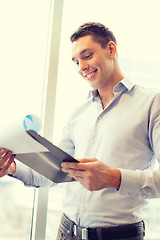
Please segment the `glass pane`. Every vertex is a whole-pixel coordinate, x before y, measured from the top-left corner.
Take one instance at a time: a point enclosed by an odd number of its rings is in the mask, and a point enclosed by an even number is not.
[[[48,38],[51,0],[13,0],[6,0],[4,1],[0,1],[0,27],[1,31],[0,52],[0,64],[1,68],[0,72],[1,86],[0,102],[1,102],[1,124],[31,113],[41,116],[42,109],[43,91],[47,58]],[[34,194],[34,188],[27,188],[19,181],[7,176],[0,179],[0,193],[1,197],[0,212],[1,227],[0,228],[0,239],[7,240],[7,239],[28,240],[30,237],[32,218],[32,213]]]
[[[112,30],[117,38],[118,46],[118,54],[122,70],[126,75],[131,76],[134,81],[146,86],[154,88],[160,88],[159,78],[160,74],[159,66],[160,64],[159,56],[160,50],[160,46],[158,43],[160,40],[160,35],[158,31],[160,19],[159,10],[159,0],[140,0],[142,1],[136,0],[111,0],[113,1],[105,0],[96,1],[90,0],[86,1],[86,0],[77,1],[73,0],[68,1],[64,1],[63,20],[62,31],[59,70],[56,112],[54,135],[54,143],[58,142],[61,134],[62,127],[75,106],[85,99],[87,95],[89,87],[78,74],[71,60],[71,46],[69,38],[72,33],[78,28],[78,26],[86,22],[94,21],[103,23]],[[50,189],[48,208],[48,215],[46,239],[48,240],[52,239],[56,236],[57,228],[62,210],[62,206],[61,205],[65,188],[60,186],[55,189]],[[146,240],[156,240],[160,239],[159,225],[160,213],[160,206],[158,202],[160,200],[153,200],[154,208],[152,202],[144,209],[144,220],[146,221],[147,231]]]
[[[1,206],[1,210],[0,219],[1,223],[0,234],[0,238],[6,240],[11,239],[16,240],[25,239],[29,239],[31,229],[32,217],[32,210],[34,193],[34,189],[24,187],[22,183],[21,183],[15,179],[12,179],[7,176],[0,180],[0,191],[1,199],[0,197]]]

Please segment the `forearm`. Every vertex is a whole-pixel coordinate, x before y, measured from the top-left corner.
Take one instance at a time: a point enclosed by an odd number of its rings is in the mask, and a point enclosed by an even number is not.
[[[30,168],[29,168],[23,164],[18,161],[16,161],[16,171],[13,176],[15,178],[21,180],[24,184],[25,186],[40,187],[51,187],[55,185],[57,185],[51,181]]]

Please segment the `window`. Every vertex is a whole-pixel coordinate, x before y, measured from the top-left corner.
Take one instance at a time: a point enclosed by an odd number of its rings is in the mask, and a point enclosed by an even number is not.
[[[41,116],[42,112],[42,108],[44,85],[46,70],[47,55],[51,5],[52,1],[48,0],[13,0],[7,0],[3,1],[0,1],[0,27],[1,31],[0,52],[0,63],[1,69],[0,73],[1,85],[1,92],[0,96],[1,108],[1,117],[0,124],[4,124],[4,123],[28,114],[33,113]],[[0,239],[6,240],[11,239],[29,240],[32,228],[32,214],[34,195],[34,188],[25,188],[22,183],[7,176],[4,178],[0,179],[0,191],[1,197],[0,218],[1,222],[0,233]]]
[[[117,38],[119,59],[124,72],[135,80],[147,86],[155,88],[160,88],[159,81],[159,66],[160,62],[159,57],[160,48],[158,44],[160,39],[158,31],[159,27],[159,0],[114,0],[110,1],[106,0],[83,0],[79,1],[75,0],[64,0],[62,28],[60,47],[60,53],[56,102],[53,142],[58,142],[62,127],[75,106],[88,96],[89,87],[78,74],[71,60],[71,46],[69,38],[75,29],[84,22],[91,21],[102,22],[114,32]],[[50,30],[50,22],[53,11],[52,5],[54,0],[6,0],[0,2],[0,27],[1,31],[0,58],[0,62],[1,92],[0,96],[1,106],[1,123],[20,116],[32,113],[42,116],[42,105],[44,94],[44,82],[47,74],[46,67],[48,60],[47,53],[50,47],[48,46]],[[32,230],[32,213],[34,194],[34,189],[24,187],[22,183],[8,177],[6,177],[0,180],[1,206],[1,218],[0,238],[5,240],[12,239],[28,239]],[[57,229],[62,211],[62,200],[65,189],[65,183],[49,190],[48,212],[47,223],[46,240],[54,239],[56,235]],[[160,218],[158,200],[155,199],[150,201],[149,205],[144,208],[144,217],[147,227],[147,233],[146,240],[157,240],[160,238],[159,223]]]
[[[69,38],[72,33],[76,30],[78,26],[88,21],[102,22],[114,32],[118,43],[118,53],[121,67],[125,74],[131,77],[133,81],[138,82],[143,85],[154,88],[160,88],[159,79],[160,73],[159,66],[160,62],[159,57],[160,48],[158,43],[160,39],[160,36],[158,31],[160,18],[159,13],[159,0],[130,0],[115,0],[111,1],[105,0],[96,1],[92,0],[85,1],[85,0],[78,1],[72,0],[68,1],[66,0],[64,3],[61,42],[59,68],[57,93],[56,104],[56,110],[54,126],[54,143],[59,140],[62,127],[75,106],[80,102],[87,97],[89,87],[78,74],[71,60],[71,46]],[[53,239],[56,235],[57,229],[62,211],[61,203],[62,201],[65,189],[65,184],[49,190],[47,226],[46,239],[48,240]],[[160,237],[160,233],[158,229],[160,216],[158,200],[153,199],[150,203],[144,210],[144,220],[146,221],[147,231],[146,240],[158,240]]]

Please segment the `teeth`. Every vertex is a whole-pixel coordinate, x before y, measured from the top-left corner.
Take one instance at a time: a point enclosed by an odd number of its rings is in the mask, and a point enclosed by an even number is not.
[[[93,75],[94,75],[95,72],[93,72],[89,74],[85,77],[89,78]]]

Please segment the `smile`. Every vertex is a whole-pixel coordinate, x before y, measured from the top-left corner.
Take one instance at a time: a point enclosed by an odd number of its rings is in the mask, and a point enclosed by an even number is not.
[[[85,75],[85,78],[88,80],[92,78],[95,74],[97,71],[97,69],[93,71],[88,74]]]

